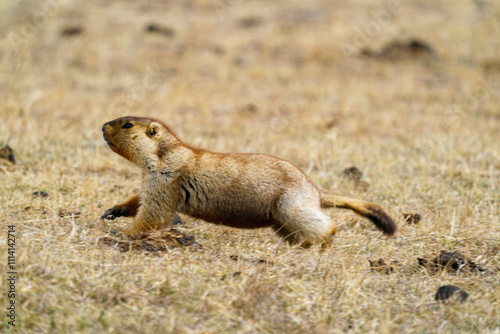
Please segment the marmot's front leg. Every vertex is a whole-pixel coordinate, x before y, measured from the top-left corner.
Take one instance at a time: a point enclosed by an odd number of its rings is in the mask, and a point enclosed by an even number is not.
[[[162,212],[160,217],[159,215],[150,213],[145,210],[140,210],[138,214],[135,218],[131,226],[123,232],[128,236],[133,236],[149,230],[158,230],[169,227],[171,224],[179,218],[175,211],[169,212]]]
[[[143,198],[143,204],[139,209],[130,228],[124,231],[125,235],[132,236],[150,230],[157,230],[171,226],[177,219],[179,219],[175,209],[176,208],[175,201],[164,194],[160,194],[164,196],[156,194],[147,198]],[[160,201],[157,199],[159,198],[163,199]]]
[[[113,220],[118,217],[134,217],[136,216],[140,206],[140,201],[139,194],[138,194],[126,200],[126,202],[116,205],[109,209],[107,209],[101,217],[101,219]]]

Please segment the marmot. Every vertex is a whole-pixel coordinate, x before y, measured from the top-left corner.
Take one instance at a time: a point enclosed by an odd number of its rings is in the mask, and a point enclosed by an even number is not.
[[[163,123],[155,119],[135,117],[122,117],[104,124],[102,128],[104,139],[113,151],[142,168],[143,183],[140,192],[125,202],[106,210],[101,219],[113,219],[120,216],[135,217],[132,226],[124,233],[132,235],[148,230],[168,227],[176,218],[178,212],[213,223],[240,228],[253,228],[272,227],[280,237],[291,243],[308,247],[313,244],[321,243],[323,248],[328,248],[336,231],[335,225],[323,209],[330,208],[347,208],[372,221],[376,227],[387,235],[393,235],[398,228],[391,217],[375,204],[327,193],[318,189],[306,175],[291,162],[263,154],[218,153],[192,147],[184,143]]]

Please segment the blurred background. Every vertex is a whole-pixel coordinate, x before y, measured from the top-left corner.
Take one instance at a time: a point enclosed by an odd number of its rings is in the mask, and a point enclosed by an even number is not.
[[[248,123],[256,123],[254,141],[269,130],[298,132],[306,126],[330,133],[341,131],[359,136],[374,132],[380,135],[405,135],[413,131],[435,133],[435,125],[425,121],[427,115],[439,115],[438,121],[448,123],[457,115],[475,113],[486,124],[489,116],[498,121],[497,103],[500,86],[500,47],[497,36],[500,30],[500,5],[493,1],[404,1],[251,1],[239,0],[147,1],[86,1],[58,0],[35,1],[2,1],[0,26],[2,38],[0,48],[2,111],[6,115],[29,115],[33,118],[50,116],[52,125],[60,120],[65,127],[91,123],[95,114],[102,117],[102,121],[127,114],[153,115],[182,128],[202,131],[213,124],[218,131],[247,127]],[[2,128],[3,141],[10,129]]]

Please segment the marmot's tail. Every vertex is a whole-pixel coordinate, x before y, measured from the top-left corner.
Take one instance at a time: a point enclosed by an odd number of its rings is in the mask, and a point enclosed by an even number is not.
[[[366,218],[373,222],[377,228],[387,235],[391,236],[394,235],[397,230],[397,226],[393,220],[382,208],[375,204],[350,198],[326,193],[321,193],[320,204],[322,208],[344,208],[349,209]]]

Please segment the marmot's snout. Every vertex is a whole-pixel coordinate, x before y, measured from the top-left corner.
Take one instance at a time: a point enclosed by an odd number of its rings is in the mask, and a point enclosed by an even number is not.
[[[106,130],[108,123],[106,123],[102,126],[103,136],[104,139],[110,148],[111,146],[112,148],[113,144],[107,137],[106,134]]]

